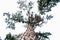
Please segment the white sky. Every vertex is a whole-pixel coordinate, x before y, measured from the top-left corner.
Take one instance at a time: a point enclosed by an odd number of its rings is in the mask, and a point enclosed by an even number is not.
[[[13,34],[18,34],[23,32],[27,29],[24,28],[22,23],[16,23],[16,30],[6,29],[6,25],[7,26],[4,19],[6,18],[4,17],[3,16],[4,11],[5,12],[14,13],[18,11],[16,10],[20,10],[16,7],[18,7],[18,4],[16,2],[19,0],[0,0],[0,35],[2,38],[3,40],[5,36],[5,35],[9,33],[10,32]],[[50,36],[50,40],[60,40],[60,26],[59,28],[60,24],[59,26],[60,22],[60,3],[58,3],[57,6],[53,7],[51,12],[48,12],[48,14],[52,14],[53,16],[54,17],[50,20],[49,20],[47,24],[43,25],[43,27],[39,28],[38,26],[35,31],[39,32],[37,31],[46,32],[51,32],[53,34]],[[36,7],[36,3],[35,5],[35,8],[32,10],[37,11],[34,9],[38,9]],[[33,0],[33,2],[35,1],[37,0]],[[22,27],[21,28],[21,26],[22,26]]]

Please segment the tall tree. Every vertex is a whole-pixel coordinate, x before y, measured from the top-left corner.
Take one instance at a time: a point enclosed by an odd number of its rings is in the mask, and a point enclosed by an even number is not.
[[[16,12],[17,13],[10,15],[12,14],[6,13],[3,14],[8,16],[7,17],[5,21],[8,25],[8,29],[9,28],[15,29],[15,23],[20,22],[28,24],[27,25],[27,30],[22,34],[17,37],[16,40],[45,40],[50,38],[48,36],[52,34],[49,32],[43,32],[45,33],[37,32],[37,33],[34,31],[37,26],[40,26],[40,28],[42,24],[45,23],[44,20],[45,19],[41,17],[41,15],[45,15],[45,13],[51,11],[51,8],[55,6],[58,1],[59,3],[60,0],[37,0],[38,5],[39,15],[38,14],[34,14],[34,12],[31,12],[32,7],[33,9],[33,4],[35,4],[31,1],[27,3],[27,1],[19,0],[19,2],[16,2],[20,5],[19,6],[20,11]],[[46,19],[48,20],[52,18],[54,16],[49,15],[49,17],[47,14]],[[25,11],[27,11],[23,14],[26,14],[27,17],[26,18],[21,14]]]

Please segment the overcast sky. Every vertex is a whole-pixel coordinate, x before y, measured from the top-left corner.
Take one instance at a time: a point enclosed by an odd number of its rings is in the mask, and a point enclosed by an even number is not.
[[[5,36],[5,35],[9,33],[10,32],[13,34],[18,34],[23,32],[27,29],[24,28],[22,23],[16,23],[16,30],[6,29],[7,24],[6,24],[4,19],[6,18],[4,16],[3,18],[3,13],[6,12],[13,13],[17,12],[18,9],[19,11],[18,4],[16,2],[19,0],[0,0],[0,35],[3,40]],[[53,15],[53,18],[50,20],[49,20],[47,24],[43,25],[43,27],[39,28],[41,27],[37,27],[35,31],[38,32],[38,31],[45,32],[51,32],[53,34],[50,36],[50,40],[60,40],[60,3],[57,3],[57,5],[51,9],[53,10],[47,13]],[[33,10],[36,11],[37,9],[36,6]],[[33,0],[33,2],[35,1],[37,0]],[[37,5],[36,3],[35,6]],[[36,9],[36,10],[35,10],[35,9]]]

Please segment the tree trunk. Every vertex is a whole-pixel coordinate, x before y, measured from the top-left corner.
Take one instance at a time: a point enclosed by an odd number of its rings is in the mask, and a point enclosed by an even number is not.
[[[19,37],[18,36],[16,40],[37,40],[35,32],[32,26],[30,24],[27,29],[24,33],[25,34],[21,34]]]

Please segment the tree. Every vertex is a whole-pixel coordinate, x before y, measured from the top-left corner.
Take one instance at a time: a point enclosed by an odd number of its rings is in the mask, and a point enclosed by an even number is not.
[[[44,22],[45,24],[44,17],[42,19],[41,15],[45,15],[45,13],[51,11],[51,8],[55,6],[58,1],[59,3],[59,0],[37,0],[38,5],[39,15],[37,14],[34,15],[34,12],[31,12],[32,7],[33,9],[33,4],[35,4],[31,1],[28,3],[25,2],[27,1],[19,0],[19,2],[17,2],[19,5],[20,11],[16,12],[17,13],[10,15],[12,14],[6,13],[3,14],[4,16],[7,15],[7,19],[6,17],[5,21],[8,25],[8,29],[9,28],[15,29],[15,23],[19,22],[26,23],[28,27],[27,28],[27,29],[24,33],[19,35],[16,39],[17,40],[45,40],[50,38],[48,36],[52,34],[49,32],[43,32],[45,33],[37,32],[37,33],[34,31],[37,26],[38,26],[42,27],[41,26]],[[49,20],[54,16],[49,15],[49,17],[47,14],[46,19]],[[25,19],[23,15],[22,16],[23,11],[27,11],[23,14],[26,14],[27,17]]]

